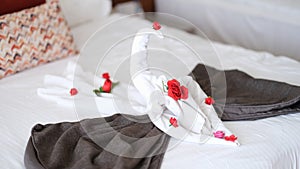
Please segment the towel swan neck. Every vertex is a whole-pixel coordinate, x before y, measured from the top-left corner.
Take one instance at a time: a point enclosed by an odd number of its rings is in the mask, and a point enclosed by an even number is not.
[[[164,38],[163,37],[162,33],[158,30],[156,30],[148,28],[145,28],[138,31],[135,36],[132,44],[130,70],[131,71],[131,75],[133,75],[139,71],[143,70],[148,69],[148,65],[147,61],[148,57],[148,43],[151,35],[154,35],[160,38]]]
[[[156,77],[152,75],[148,65],[148,43],[151,35],[154,35],[160,38],[163,38],[161,31],[148,28],[144,28],[144,29],[139,30],[136,34],[133,41],[131,53],[130,64],[130,72],[133,84],[144,97],[147,101],[148,104],[149,102],[150,96],[156,89],[155,85],[153,83],[156,79]]]

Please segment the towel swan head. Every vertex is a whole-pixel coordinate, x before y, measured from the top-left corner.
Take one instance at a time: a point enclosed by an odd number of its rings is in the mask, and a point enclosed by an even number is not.
[[[164,38],[164,37],[161,31],[160,30],[156,30],[152,28],[143,28],[139,30],[136,35],[135,38],[139,36],[144,36],[148,38],[149,38],[150,35],[155,35],[155,36],[160,38]],[[133,46],[135,45],[139,45],[138,44],[134,44],[133,42]]]

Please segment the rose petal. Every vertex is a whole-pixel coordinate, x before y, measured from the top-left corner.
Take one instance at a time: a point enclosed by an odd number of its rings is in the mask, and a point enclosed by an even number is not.
[[[224,139],[227,141],[232,141],[233,142],[238,139],[237,138],[236,136],[232,134],[233,135],[227,136],[226,135]]]
[[[162,27],[161,26],[158,22],[154,21],[156,22],[153,22],[153,28],[154,30],[158,30]]]
[[[215,103],[215,102],[213,98],[209,96],[209,98],[208,96],[205,100],[205,102],[207,105],[211,105]]]
[[[224,138],[225,134],[223,131],[217,131],[213,133],[214,135],[214,137],[222,139]]]
[[[79,91],[75,88],[71,88],[70,91],[70,95],[73,96],[77,94],[78,92]]]
[[[181,99],[187,99],[188,97],[188,88],[187,88],[184,86],[180,86],[181,94]]]

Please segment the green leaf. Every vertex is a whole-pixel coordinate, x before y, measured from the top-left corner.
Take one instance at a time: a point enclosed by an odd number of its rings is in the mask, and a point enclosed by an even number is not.
[[[113,82],[112,85],[112,89],[120,83],[118,82]]]
[[[101,90],[95,89],[92,91],[98,96],[99,96],[101,92],[99,91]]]

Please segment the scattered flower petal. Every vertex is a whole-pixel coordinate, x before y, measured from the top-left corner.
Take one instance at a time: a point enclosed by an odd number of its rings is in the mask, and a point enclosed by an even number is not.
[[[79,91],[75,88],[71,88],[70,91],[70,95],[73,96],[77,94],[78,92]]]
[[[205,102],[207,105],[211,105],[215,103],[215,102],[213,98],[209,96],[209,98],[208,96],[205,100]]]
[[[232,134],[233,135],[227,136],[224,137],[226,141],[231,141],[233,142],[238,139],[237,138],[236,136]]]
[[[161,24],[160,26],[159,22],[155,22],[157,21],[153,22],[153,29],[155,30],[159,30],[161,28]]]
[[[217,131],[213,133],[214,135],[214,137],[222,139],[224,138],[225,134],[223,131]]]

